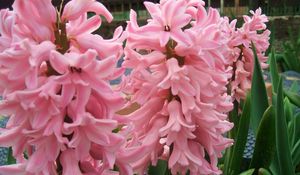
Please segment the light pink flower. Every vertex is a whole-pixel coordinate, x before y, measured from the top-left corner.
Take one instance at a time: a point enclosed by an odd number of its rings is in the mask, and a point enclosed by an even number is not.
[[[227,58],[231,51],[228,45],[228,35],[221,35],[224,33],[222,25],[223,21],[217,11],[212,9],[207,13],[202,5],[202,1],[165,0],[159,4],[149,3],[145,4],[152,17],[145,26],[138,26],[136,20],[136,14],[131,10],[131,17],[126,30],[128,39],[125,48],[124,67],[133,69],[130,75],[123,78],[122,89],[130,98],[129,104],[136,102],[141,105],[139,109],[126,116],[133,121],[134,126],[136,145],[153,148],[139,160],[132,164],[136,173],[143,173],[149,164],[155,165],[158,159],[163,158],[168,160],[168,166],[173,174],[181,173],[185,174],[189,169],[191,174],[220,174],[221,172],[217,167],[217,158],[222,157],[222,151],[232,144],[232,140],[223,137],[224,133],[230,130],[234,126],[227,119],[227,114],[232,108],[231,96],[226,93],[228,81],[232,75],[229,68],[232,58]],[[164,26],[172,24],[171,30],[161,32]],[[205,158],[205,151],[211,159],[209,163]],[[182,18],[172,18],[181,13]],[[177,29],[173,32],[178,36],[173,37],[172,28]],[[164,151],[165,147],[170,148],[168,153]],[[164,35],[162,39],[158,40],[160,34]],[[175,15],[172,8],[178,9]],[[169,8],[169,11],[164,11]]]
[[[267,58],[265,53],[269,46],[269,39],[270,31],[266,29],[266,22],[268,22],[268,18],[264,15],[261,14],[261,10],[260,8],[255,11],[249,11],[253,16],[249,16],[243,15],[244,22],[245,22],[241,28],[234,30],[235,22],[229,24],[227,19],[227,29],[229,29],[230,33],[228,33],[230,40],[228,44],[232,51],[231,58],[232,56],[232,66],[234,71],[231,84],[231,92],[234,98],[238,101],[240,101],[240,99],[244,99],[251,86],[251,82],[254,64],[254,57],[252,49],[251,42],[253,42],[256,48],[258,58],[263,70],[269,66],[266,64]]]
[[[44,61],[48,59],[48,56],[51,50],[55,48],[54,44],[48,41],[45,41],[40,44],[31,43],[26,39],[18,43],[13,44],[12,47],[0,53],[0,66],[7,71],[5,71],[9,80],[14,81],[21,81],[27,88],[32,89],[38,87],[38,76],[41,65]],[[18,90],[17,88],[12,90]]]
[[[37,1],[31,0],[24,2],[26,1],[20,0],[15,0],[13,7],[14,11],[17,15],[18,16],[16,22],[19,26],[15,28],[17,33],[22,33],[23,37],[30,38],[34,39],[35,41],[40,42],[47,40],[54,40],[54,24],[56,21],[56,13],[55,8],[51,5],[51,0]],[[39,10],[42,9],[44,10]]]
[[[190,15],[186,13],[187,7],[187,3],[183,0],[168,0],[161,4],[156,4],[149,2],[144,3],[152,18],[147,26],[140,29],[140,32],[148,32],[155,36],[159,37],[160,46],[162,47],[166,45],[170,38],[171,38],[178,42],[187,42],[183,32],[182,28],[189,24],[191,17]],[[130,12],[133,13],[135,12]]]
[[[0,92],[3,98],[0,104],[0,114],[9,117],[6,128],[1,130],[0,139],[0,146],[12,147],[14,156],[17,161],[16,165],[0,166],[0,174],[22,174],[26,175],[63,174],[115,174],[111,170],[117,162],[124,172],[133,172],[130,163],[123,160],[135,156],[141,151],[139,147],[130,147],[131,154],[122,153],[129,149],[125,138],[130,135],[130,129],[126,129],[128,120],[116,117],[115,113],[125,104],[120,92],[116,92],[109,86],[109,81],[123,73],[123,69],[114,68],[122,53],[123,31],[121,27],[117,29],[113,38],[109,40],[104,39],[100,36],[91,33],[100,27],[102,21],[99,15],[103,15],[110,23],[112,16],[102,4],[94,0],[73,0],[67,3],[61,15],[57,13],[50,0],[37,1],[33,0],[14,0],[13,11],[1,10],[0,15]],[[86,12],[95,12],[96,16],[88,18]],[[116,161],[117,153],[124,156]],[[25,151],[28,158],[23,157]],[[116,133],[115,129],[121,130]]]
[[[12,36],[13,30],[13,26],[15,22],[15,14],[7,9],[5,10],[1,10],[0,13],[0,22],[1,20],[0,29],[1,33],[0,44],[0,50],[1,52],[7,48],[10,47],[11,43],[13,40],[13,34]]]
[[[87,12],[93,12],[97,14],[95,15],[101,15],[103,16],[108,20],[106,21],[111,22],[113,18],[110,12],[100,3],[94,0],[73,0],[71,1],[65,5],[64,10],[62,14],[62,20],[69,20],[71,21],[76,19]]]
[[[188,75],[188,71],[187,67],[183,66],[184,67],[179,67],[178,62],[175,58],[172,58],[168,60],[167,59],[166,64],[168,72],[167,76],[158,84],[158,86],[164,89],[168,89],[170,88],[173,95],[178,95],[179,92],[185,95],[190,96],[194,96],[196,93],[194,88],[191,84],[190,81],[191,81],[189,77],[186,75]]]

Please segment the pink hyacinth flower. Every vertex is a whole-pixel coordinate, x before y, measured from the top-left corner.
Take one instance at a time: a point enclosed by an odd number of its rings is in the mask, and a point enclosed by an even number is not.
[[[116,63],[122,54],[123,28],[117,29],[113,38],[108,40],[91,33],[99,28],[102,22],[100,15],[104,16],[110,23],[112,16],[102,4],[94,0],[73,0],[67,3],[63,11],[57,12],[49,0],[38,1],[32,0],[25,1],[21,0],[15,0],[12,11],[1,9],[0,16],[1,23],[0,28],[0,92],[3,98],[0,104],[0,113],[10,118],[6,127],[0,131],[0,146],[12,147],[13,155],[17,161],[17,165],[0,166],[0,174],[22,174],[26,175],[63,174],[115,174],[112,169],[116,163],[121,167],[127,167],[126,172],[132,171],[132,166],[121,158],[116,161],[116,155],[127,150],[126,138],[130,132],[129,128],[126,134],[123,128],[127,128],[128,120],[116,117],[115,112],[122,108],[124,101],[120,93],[115,91],[110,86],[108,82],[123,73],[123,69],[115,69]],[[98,15],[88,18],[87,12],[93,12]],[[131,151],[139,150],[139,147],[131,147]],[[138,153],[126,156],[128,159]],[[27,158],[23,157],[26,151]]]
[[[158,159],[166,159],[172,174],[185,173],[189,170],[191,174],[221,174],[217,166],[217,159],[222,156],[222,151],[232,144],[232,140],[222,137],[224,133],[230,130],[234,126],[227,119],[227,114],[232,108],[232,98],[226,93],[228,81],[231,76],[229,65],[233,59],[227,57],[231,51],[228,45],[228,35],[223,35],[222,19],[216,10],[211,10],[207,13],[201,0],[190,1],[176,0],[164,0],[158,4],[145,2],[146,7],[152,17],[144,27],[137,24],[135,11],[131,11],[130,20],[126,29],[127,37],[123,67],[133,69],[130,75],[123,78],[123,82],[120,87],[129,96],[129,104],[138,103],[141,107],[126,117],[133,121],[135,134],[134,136],[135,144],[151,149],[151,151],[144,154],[141,159],[132,164],[136,173],[143,174],[149,164],[156,165]],[[206,160],[205,156],[209,156],[210,161]],[[173,15],[174,9],[178,9]],[[180,13],[181,17],[177,18]]]

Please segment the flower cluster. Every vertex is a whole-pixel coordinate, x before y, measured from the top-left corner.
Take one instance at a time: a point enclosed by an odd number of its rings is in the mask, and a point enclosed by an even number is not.
[[[254,16],[250,17],[245,15],[243,16],[244,22],[241,28],[235,29],[236,21],[237,20],[233,20],[229,25],[225,25],[227,28],[227,33],[230,39],[228,45],[232,50],[231,56],[232,56],[234,63],[231,65],[234,69],[231,86],[232,90],[232,95],[236,100],[245,99],[246,93],[251,88],[252,73],[254,65],[254,57],[252,49],[251,42],[255,44],[257,55],[263,69],[267,68],[269,66],[265,63],[267,60],[267,56],[266,58],[265,53],[269,46],[269,39],[270,31],[266,29],[266,25],[265,23],[269,21],[266,16],[261,14],[261,10],[259,7],[255,12],[251,10],[250,13]]]
[[[224,133],[230,130],[234,125],[227,120],[228,113],[232,108],[233,100],[243,98],[249,88],[248,84],[251,80],[253,57],[251,49],[251,41],[256,44],[262,66],[267,59],[263,55],[268,46],[268,39],[269,31],[259,32],[266,29],[265,23],[268,19],[258,9],[255,13],[251,11],[253,17],[244,16],[245,24],[237,30],[235,25],[236,20],[230,23],[227,17],[220,17],[219,12],[215,9],[206,10],[202,0],[165,0],[157,4],[149,2],[144,3],[151,17],[146,25],[142,26],[138,25],[135,12],[131,11],[127,27],[127,40],[124,52],[125,56],[123,67],[132,69],[131,74],[123,78],[121,89],[130,96],[129,104],[136,103],[142,107],[128,115],[135,125],[135,131],[136,142],[142,145],[152,147],[152,151],[145,154],[144,158],[134,164],[135,171],[143,173],[151,161],[154,166],[159,158],[168,159],[168,166],[173,174],[184,174],[188,171],[192,174],[220,174],[217,164],[218,158],[222,156],[222,151],[232,144],[232,140],[225,138]],[[228,94],[227,87],[232,87],[232,94]]]
[[[227,121],[227,114],[232,108],[231,96],[226,93],[226,86],[231,76],[231,72],[228,66],[232,63],[229,57],[230,49],[227,45],[229,40],[222,33],[222,25],[224,21],[216,9],[210,9],[207,14],[202,1],[168,0],[157,4],[145,2],[146,7],[152,17],[145,26],[138,27],[136,19],[136,13],[132,10],[127,28],[127,42],[124,50],[125,56],[123,67],[133,69],[130,75],[124,78],[122,88],[126,93],[131,95],[131,102],[139,103],[142,107],[128,116],[135,123],[135,134],[141,145],[152,145],[152,151],[146,154],[143,159],[133,165],[139,173],[143,172],[151,161],[154,165],[161,156],[167,157],[169,167],[173,174],[180,173],[184,174],[189,170],[191,174],[221,174],[217,166],[217,159],[222,156],[222,151],[232,144],[232,140],[224,138],[222,134],[231,129],[233,125]]]
[[[100,27],[102,21],[100,15],[104,16],[109,23],[112,19],[112,15],[102,4],[94,0],[72,0],[65,5],[64,10],[56,10],[49,0],[15,0],[12,11],[5,9],[0,11],[0,30],[1,34],[0,41],[0,89],[3,99],[0,105],[0,113],[10,117],[6,129],[1,131],[0,140],[0,146],[12,147],[14,156],[18,164],[0,167],[0,174],[67,174],[71,175],[88,174],[101,174],[110,173],[114,166],[117,153],[126,158],[130,153],[118,153],[121,147],[124,147],[126,132],[121,129],[118,133],[113,131],[121,125],[114,113],[124,105],[124,100],[119,93],[113,91],[109,84],[109,80],[114,79],[124,72],[115,65],[122,54],[122,28],[117,28],[113,39],[105,40],[100,36],[91,33]],[[86,12],[91,12],[97,15],[88,18]],[[128,163],[124,161],[120,166],[126,167]]]
[[[244,15],[244,24],[241,28],[236,28],[236,20],[231,21],[226,17],[221,17],[218,11],[212,8],[206,11],[203,0],[161,0],[160,3],[144,2],[146,8],[151,16],[146,25],[138,26],[136,11],[131,10],[125,33],[121,27],[117,28],[112,39],[107,40],[98,35],[92,33],[101,26],[103,16],[108,22],[112,22],[112,15],[103,5],[95,0],[71,0],[63,8],[55,9],[49,0],[15,0],[12,11],[5,9],[0,11],[0,92],[3,98],[0,104],[0,114],[10,117],[7,126],[0,131],[0,146],[12,147],[13,155],[18,162],[14,165],[0,166],[0,174],[23,175],[74,175],[119,174],[125,175],[144,174],[150,164],[155,165],[159,159],[166,159],[172,174],[184,174],[188,171],[192,174],[222,174],[217,166],[218,160],[226,148],[233,144],[233,140],[226,138],[224,134],[234,126],[228,120],[228,113],[233,109],[233,101],[243,99],[251,83],[253,64],[253,56],[251,42],[255,44],[260,62],[263,68],[267,67],[264,54],[269,45],[268,41],[270,32],[266,28],[267,17],[261,14],[261,10],[251,11],[251,17]],[[129,75],[123,76],[118,91],[112,89],[108,82],[121,76],[125,69],[133,69]],[[139,108],[133,112],[124,116],[116,113],[127,103],[128,107],[133,104]],[[124,61],[121,68],[116,68],[116,63],[124,54]],[[126,100],[121,96],[120,90],[126,95]],[[125,49],[122,44],[126,38]]]

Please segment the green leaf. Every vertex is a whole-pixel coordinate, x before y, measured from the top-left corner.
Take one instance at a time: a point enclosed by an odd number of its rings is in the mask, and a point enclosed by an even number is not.
[[[242,111],[243,111],[241,115],[238,128],[237,135],[235,139],[235,143],[233,147],[232,158],[230,162],[229,168],[230,174],[236,174],[240,172],[240,170],[243,154],[245,147],[246,144],[249,127],[250,119],[250,107],[251,109],[250,100],[250,94],[248,94]]]
[[[300,113],[297,113],[293,118],[290,124],[291,130],[290,135],[292,138],[291,137],[291,142],[292,143],[290,143],[293,147],[300,138]]]
[[[274,158],[270,166],[270,169],[273,175],[281,175],[280,172],[279,161],[278,160],[277,153],[275,153]]]
[[[289,70],[293,70],[293,66],[289,60],[294,59],[292,53],[291,53],[292,51],[289,43],[283,43],[283,60],[284,62],[287,66]]]
[[[155,166],[150,166],[148,172],[149,175],[165,175],[168,170],[168,168],[167,161],[163,160],[158,160],[157,165]]]
[[[229,173],[230,169],[229,171],[230,163],[232,158],[231,154],[232,156],[233,149],[230,147],[226,149],[224,156],[224,168],[223,170],[224,174],[229,174]]]
[[[234,139],[235,139],[236,134],[238,129],[239,123],[239,117],[238,115],[239,105],[236,100],[235,102],[234,100],[234,108],[229,114],[229,120],[234,123],[234,128],[230,131],[228,133],[228,137]],[[233,147],[230,147],[226,149],[224,156],[224,171],[223,169],[224,174],[229,174],[230,163],[233,157],[232,155],[233,151]]]
[[[276,113],[276,117],[275,121],[276,125],[276,143],[277,155],[281,174],[293,175],[294,173],[294,167],[292,161],[291,152],[289,146],[289,139],[288,139],[286,118],[284,115],[283,96],[282,79],[280,76],[279,82],[277,100],[276,109],[277,107]]]
[[[291,44],[293,43],[287,42],[282,45],[284,46],[283,57],[284,61],[288,67],[289,70],[293,70],[299,72],[300,72],[300,68],[299,66],[300,64],[297,53],[297,49],[294,49],[293,45]]]
[[[253,43],[252,44],[252,48],[254,55],[254,59],[255,59],[253,75],[252,79],[251,94],[251,123],[250,121],[251,126],[255,133],[257,133],[257,130],[262,117],[264,112],[268,107],[268,98],[264,80],[262,72],[256,51],[256,49]]]
[[[12,147],[10,147],[8,151],[7,160],[6,164],[8,165],[15,164],[16,164],[16,160],[13,156],[13,154]]]
[[[293,81],[293,82],[289,90],[290,92],[297,93],[299,90],[299,85],[298,81]]]
[[[279,79],[279,75],[278,71],[277,66],[275,55],[275,52],[273,48],[272,50],[271,57],[270,66],[271,80],[272,84],[272,88],[273,92],[277,93],[278,83]]]
[[[236,101],[233,102],[234,106],[234,108],[231,112],[230,110],[229,117],[230,122],[233,122],[234,124],[234,126],[230,132],[231,133],[231,137],[229,138],[235,139],[236,135],[238,131],[238,129],[240,118],[238,112],[239,114],[239,103]]]
[[[285,98],[284,101],[284,116],[286,116],[286,120],[287,124],[291,121],[293,116],[293,112],[291,104],[288,98]]]
[[[296,93],[289,91],[284,91],[284,94],[289,98],[290,102],[294,104],[299,107],[300,107],[300,96]]]
[[[267,170],[263,168],[260,168],[258,172],[258,175],[271,175],[271,173]]]
[[[295,145],[292,150],[292,157],[293,163],[294,165],[298,165],[300,162],[300,138]]]
[[[250,164],[250,168],[254,168],[257,170],[260,168],[269,168],[270,165],[274,157],[275,152],[276,148],[275,146],[276,142],[275,139],[275,111],[273,106],[270,106],[265,112],[262,119],[257,133],[255,146],[254,150],[253,157]]]
[[[255,169],[250,169],[246,171],[239,174],[240,175],[252,175],[254,173]]]

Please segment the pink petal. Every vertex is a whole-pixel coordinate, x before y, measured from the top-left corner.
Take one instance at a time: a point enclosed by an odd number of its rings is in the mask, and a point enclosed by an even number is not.
[[[114,57],[110,57],[103,60],[98,60],[95,64],[91,64],[90,66],[86,68],[87,72],[90,76],[94,76],[96,72],[97,75],[97,78],[105,78],[111,75],[113,75],[114,68],[116,67],[116,58]],[[89,70],[91,71],[88,71]]]
[[[23,126],[17,126],[19,127],[12,128],[6,131],[2,132],[1,131],[0,138],[0,146],[3,147],[9,147],[14,145],[17,144],[17,143],[21,136],[21,131]]]
[[[62,86],[62,92],[61,97],[62,99],[60,100],[62,107],[66,107],[72,100],[74,98],[75,92],[75,86],[72,84],[66,84]]]
[[[32,173],[36,173],[41,171],[46,166],[48,162],[48,159],[46,155],[45,157],[45,150],[43,149],[37,149],[30,158],[29,157],[28,163],[26,167],[26,171],[28,171]]]
[[[75,36],[86,33],[91,33],[99,28],[101,24],[101,17],[97,15],[96,15],[92,17],[87,20],[82,24],[79,25],[79,27],[74,26],[74,28],[72,28],[69,34],[69,35],[74,36]]]
[[[65,5],[65,6],[62,17],[63,19],[74,20],[78,18],[80,16],[87,12],[93,12],[97,14],[95,15],[103,15],[109,23],[110,22],[111,22],[113,18],[110,12],[99,2],[95,1],[78,0],[74,0],[69,2]]]
[[[71,149],[66,149],[68,150],[63,151],[61,155],[60,156],[60,161],[62,165],[63,169],[63,174],[70,175],[82,175],[81,170],[80,172],[78,161],[75,154],[75,150]]]
[[[77,109],[77,113],[79,113],[83,112],[87,103],[90,97],[91,93],[91,88],[89,87],[84,86],[80,85],[77,85],[76,88],[76,105],[75,105]],[[83,111],[81,111],[82,109]]]
[[[37,87],[38,83],[38,71],[37,73],[38,69],[37,68],[33,68],[34,69],[29,72],[29,75],[26,76],[25,79],[25,83],[28,89],[33,89]]]
[[[67,72],[68,71],[69,63],[65,60],[69,59],[65,56],[56,51],[52,51],[50,55],[50,61],[51,65],[58,73],[63,74]]]
[[[160,41],[159,39],[160,43],[161,48],[162,47],[166,46],[167,42],[168,43],[170,36],[170,32],[166,32],[162,31],[160,33],[160,39],[159,37]]]
[[[34,175],[30,173],[27,173],[25,170],[26,164],[24,163],[20,163],[22,164],[16,164],[10,165],[0,166],[0,174],[5,175]]]
[[[155,4],[151,2],[145,1],[144,4],[147,10],[150,14],[152,17],[152,18],[156,18],[151,15],[156,14],[160,12],[160,10],[158,4]]]

